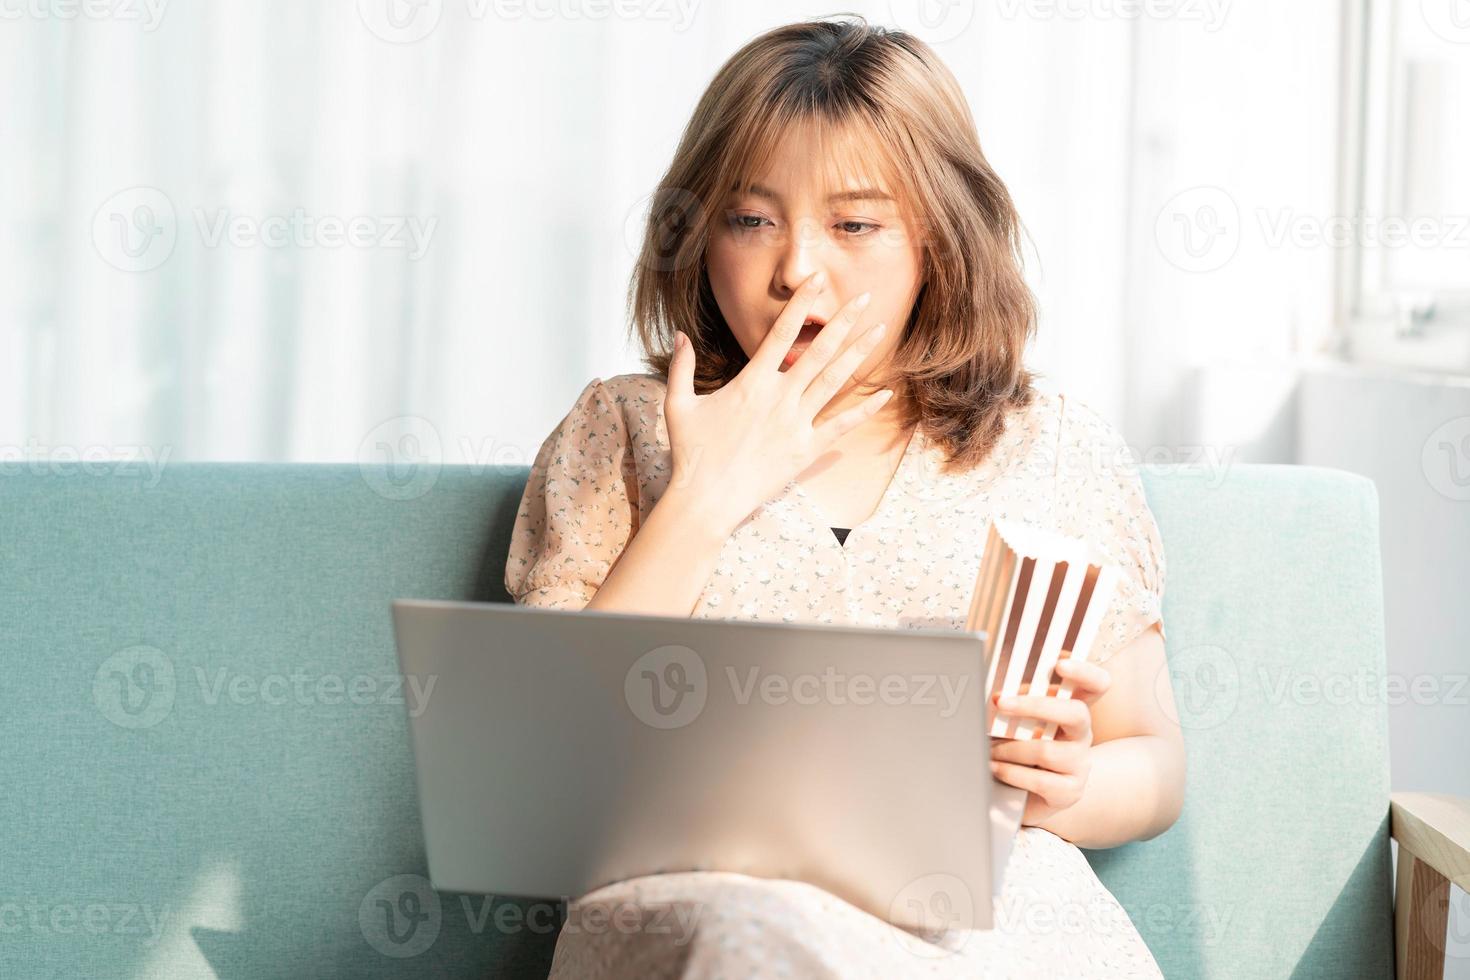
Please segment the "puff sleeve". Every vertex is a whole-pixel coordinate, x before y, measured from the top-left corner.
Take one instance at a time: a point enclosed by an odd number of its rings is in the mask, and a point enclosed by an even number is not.
[[[1162,606],[1166,567],[1161,535],[1145,497],[1140,473],[1132,452],[1120,434],[1091,408],[1072,399],[1064,399],[1056,465],[1057,495],[1073,533],[1085,538],[1122,572],[1118,586],[1103,619],[1090,656],[1094,662],[1103,663],[1156,623],[1163,636]]]
[[[550,608],[583,609],[590,601],[636,529],[638,496],[627,427],[614,397],[599,377],[586,385],[571,408],[541,446],[533,462],[514,523],[505,572],[505,588],[516,603]]]

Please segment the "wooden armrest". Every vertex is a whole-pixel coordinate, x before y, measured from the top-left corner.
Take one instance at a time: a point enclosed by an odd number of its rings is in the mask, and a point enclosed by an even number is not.
[[[1439,980],[1443,977],[1450,882],[1470,892],[1470,800],[1443,794],[1409,792],[1391,794],[1391,835],[1399,844],[1395,897],[1395,950],[1398,980]]]

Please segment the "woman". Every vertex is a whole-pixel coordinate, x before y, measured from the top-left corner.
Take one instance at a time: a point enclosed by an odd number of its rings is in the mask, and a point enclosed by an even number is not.
[[[1124,572],[1088,662],[1060,663],[1056,674],[1074,684],[1074,699],[1027,697],[998,709],[1059,724],[1055,741],[993,740],[995,778],[1028,791],[1025,813],[995,904],[995,929],[914,936],[809,885],[713,871],[655,875],[609,885],[573,902],[554,957],[553,977],[738,976],[1160,976],[1138,932],[1079,852],[1159,835],[1176,820],[1182,801],[1184,754],[1164,673],[1162,545],[1126,446],[1105,420],[1074,400],[1037,391],[1021,357],[1034,325],[1034,302],[1021,275],[1016,208],[981,151],[971,115],[954,78],[922,41],[855,20],[794,23],[757,37],[725,63],[703,96],[655,196],[629,298],[649,373],[592,380],[537,454],[516,520],[505,579],[516,602],[557,608],[907,628],[963,628],[990,517],[1006,517],[1087,538]],[[692,931],[572,928],[584,914],[632,907],[695,923]]]

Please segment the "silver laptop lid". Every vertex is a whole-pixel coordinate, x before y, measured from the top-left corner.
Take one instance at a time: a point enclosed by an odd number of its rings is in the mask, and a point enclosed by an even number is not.
[[[441,890],[535,897],[575,897],[611,882],[662,871],[719,870],[809,881],[886,920],[915,928],[990,928],[993,865],[1002,861],[1009,834],[992,861],[991,819],[1018,820],[1023,794],[1005,796],[1006,813],[992,813],[985,697],[985,646],[983,633],[657,617],[494,604],[401,600],[392,604],[401,667],[429,696],[409,711],[430,879]]]

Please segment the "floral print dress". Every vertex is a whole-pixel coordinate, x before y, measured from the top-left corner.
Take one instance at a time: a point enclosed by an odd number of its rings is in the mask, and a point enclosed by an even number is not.
[[[964,473],[942,474],[942,450],[918,426],[876,511],[838,541],[815,502],[795,479],[750,514],[727,540],[691,616],[912,629],[963,629],[991,516],[1085,538],[1123,573],[1090,656],[1103,663],[1148,628],[1160,629],[1164,568],[1161,540],[1127,444],[1094,410],[1063,395],[1038,391],[1032,404],[1009,415],[1004,433],[985,461]],[[569,922],[596,912],[662,909],[667,922],[695,922],[690,930],[565,929],[558,942],[552,977],[797,977],[1160,977],[1157,965],[1137,931],[1076,846],[1039,827],[1019,830],[994,905],[994,928],[917,937],[807,884],[712,871],[656,875],[610,884],[572,903]],[[663,409],[665,380],[657,375],[629,374],[590,381],[536,454],[514,523],[504,585],[516,603],[562,609],[583,609],[669,484],[672,460]]]

